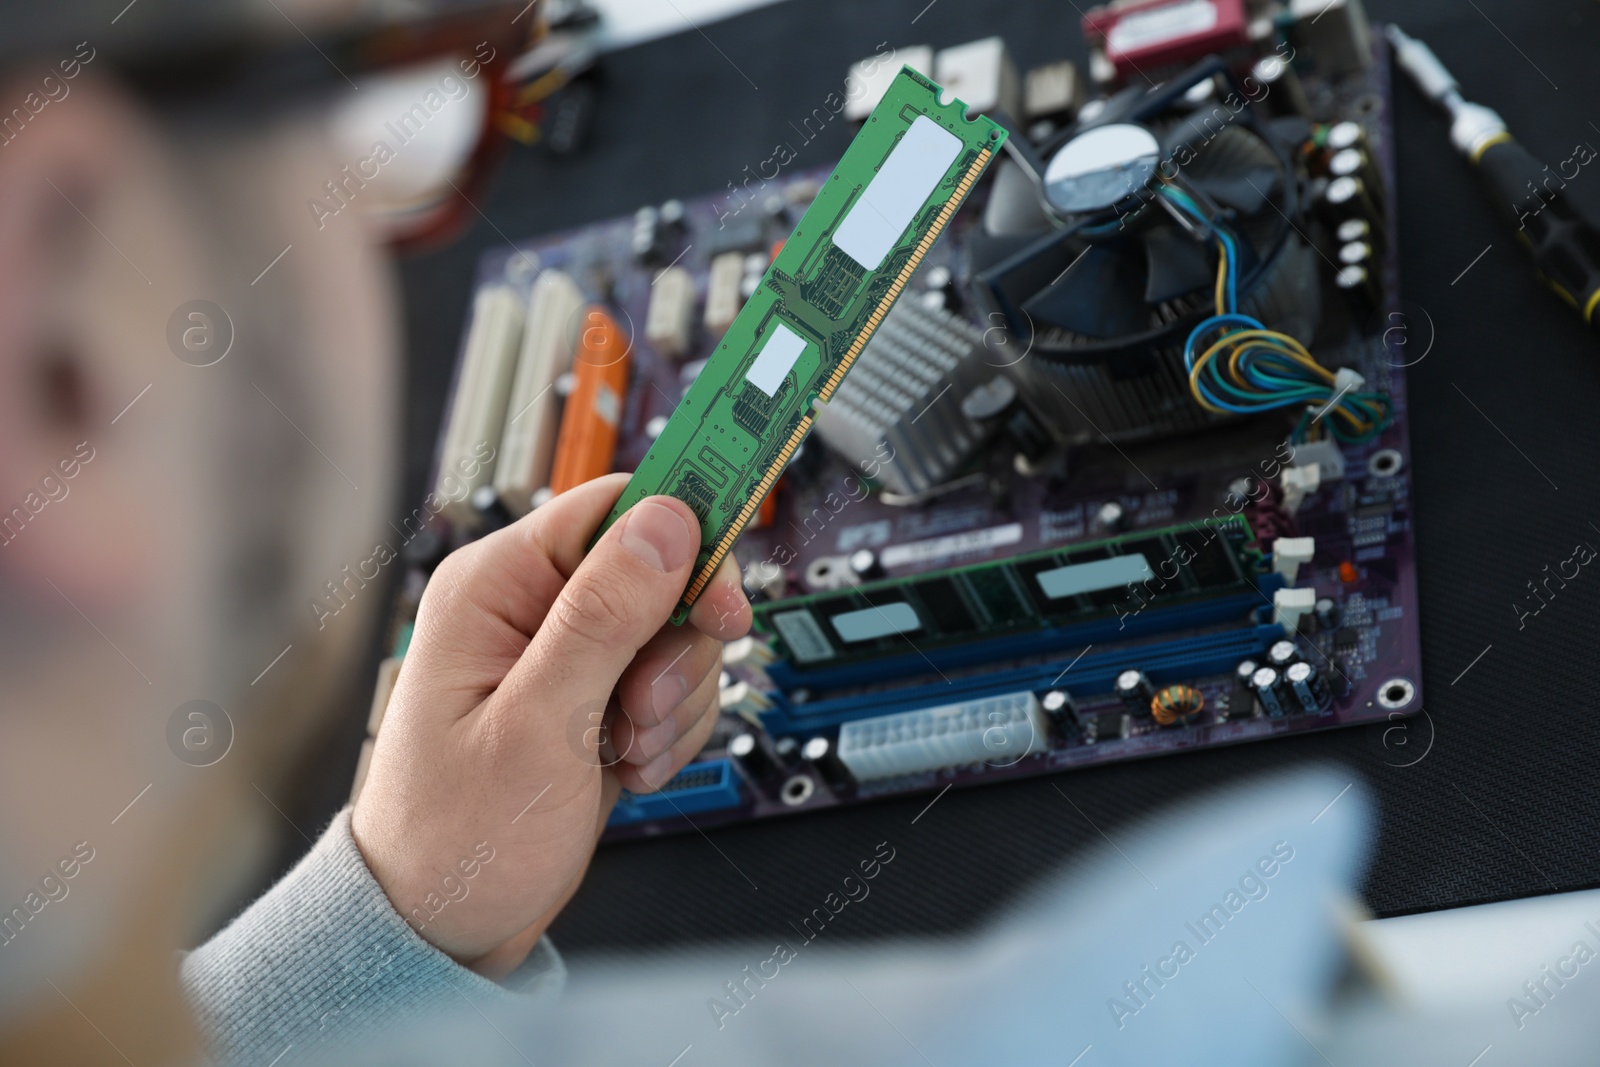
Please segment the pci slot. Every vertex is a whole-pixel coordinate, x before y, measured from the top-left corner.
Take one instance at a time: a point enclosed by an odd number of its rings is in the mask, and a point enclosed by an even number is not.
[[[559,418],[559,407],[554,388],[555,380],[570,369],[576,347],[580,313],[585,303],[582,293],[570,277],[560,271],[546,270],[534,284],[529,306],[528,324],[517,364],[509,402],[503,412],[504,425],[493,483],[502,505],[515,517],[530,512],[533,493],[548,484]]]
[[[500,442],[525,322],[524,304],[518,295],[509,285],[491,285],[477,294],[439,457],[436,484],[437,497],[445,502],[444,515],[456,525],[473,526],[479,521],[470,501],[473,490],[489,483],[495,474],[494,449]]]
[[[1089,653],[908,686],[866,690],[827,699],[792,700],[782,692],[771,693],[772,707],[759,713],[763,726],[774,736],[815,731],[873,717],[1026,691],[1039,692],[1061,685],[1080,697],[1112,692],[1117,675],[1130,668],[1141,669],[1155,686],[1187,682],[1232,671],[1241,660],[1260,657],[1273,642],[1284,638],[1283,628],[1275,624],[1259,624],[1182,638]]]
[[[716,759],[692,763],[686,766],[655,793],[638,796],[623,790],[606,824],[613,827],[666,819],[736,807],[741,803],[739,777],[729,759]]]

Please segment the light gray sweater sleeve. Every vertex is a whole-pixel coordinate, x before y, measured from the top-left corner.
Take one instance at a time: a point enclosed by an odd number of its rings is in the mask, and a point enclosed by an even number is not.
[[[350,833],[350,811],[346,808],[294,869],[217,935],[184,958],[181,969],[183,989],[216,1061],[226,1064],[268,1064],[292,1045],[298,1058],[309,1050],[357,1041],[415,1023],[429,1014],[514,1009],[559,992],[565,983],[565,967],[548,939],[542,939],[523,965],[499,985],[473,973],[421,938],[397,913],[367,867]]]

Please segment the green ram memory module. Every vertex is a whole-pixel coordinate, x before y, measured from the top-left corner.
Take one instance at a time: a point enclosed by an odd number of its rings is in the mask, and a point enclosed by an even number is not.
[[[800,670],[904,652],[909,646],[921,650],[1109,618],[1123,621],[1151,609],[1255,590],[1259,557],[1251,529],[1244,516],[1234,516],[1137,531],[1111,538],[1046,549],[1011,557],[872,582],[845,589],[755,605],[755,629],[779,637],[781,653]]]
[[[897,75],[708,361],[633,476],[599,532],[605,532],[634,502],[662,492],[683,499],[700,518],[703,545],[674,621],[681,623],[811,428],[815,402],[827,402],[956,209],[1005,140],[1006,130],[985,118],[967,118],[963,102],[940,103],[941,88],[907,66]]]

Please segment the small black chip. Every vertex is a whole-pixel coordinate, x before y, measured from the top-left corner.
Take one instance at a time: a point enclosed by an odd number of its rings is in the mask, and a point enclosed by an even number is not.
[[[1334,634],[1334,644],[1337,651],[1344,652],[1355,650],[1359,642],[1360,634],[1355,628],[1343,627]]]
[[[1123,712],[1105,712],[1093,717],[1095,741],[1121,740],[1125,716]]]

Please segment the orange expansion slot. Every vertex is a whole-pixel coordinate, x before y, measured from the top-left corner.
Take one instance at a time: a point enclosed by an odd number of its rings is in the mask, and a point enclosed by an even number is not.
[[[631,342],[610,316],[596,306],[585,312],[573,367],[575,386],[565,404],[552,470],[550,489],[557,494],[612,471],[631,361]]]

